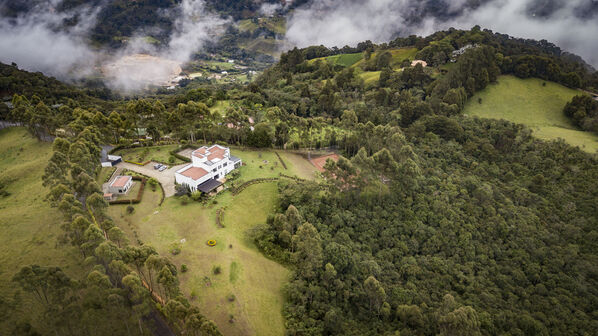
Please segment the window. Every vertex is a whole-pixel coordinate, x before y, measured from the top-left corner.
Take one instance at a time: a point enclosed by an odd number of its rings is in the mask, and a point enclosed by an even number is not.
[[[224,162],[223,167],[226,167],[227,165],[227,163],[225,163]]]
[[[218,170],[215,168],[211,171],[216,172]]]

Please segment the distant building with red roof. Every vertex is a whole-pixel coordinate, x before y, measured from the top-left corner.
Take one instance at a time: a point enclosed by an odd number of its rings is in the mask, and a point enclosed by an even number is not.
[[[191,191],[196,191],[209,192],[221,185],[219,181],[227,174],[242,164],[241,159],[231,155],[229,148],[218,145],[213,145],[209,147],[204,146],[194,150],[191,154],[192,163],[182,168],[175,172],[175,179],[176,183],[188,186]]]

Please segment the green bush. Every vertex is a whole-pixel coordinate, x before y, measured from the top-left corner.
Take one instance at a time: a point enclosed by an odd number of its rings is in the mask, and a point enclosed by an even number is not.
[[[188,270],[188,268],[186,264],[182,264],[180,268],[181,273],[186,273]]]

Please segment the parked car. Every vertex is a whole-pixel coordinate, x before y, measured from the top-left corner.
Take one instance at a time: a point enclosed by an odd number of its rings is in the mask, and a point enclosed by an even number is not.
[[[160,173],[161,172],[165,170],[168,169],[168,166],[164,165],[162,165],[159,169]]]
[[[159,164],[155,164],[154,167],[155,171],[156,170],[160,169],[163,165],[158,163]]]

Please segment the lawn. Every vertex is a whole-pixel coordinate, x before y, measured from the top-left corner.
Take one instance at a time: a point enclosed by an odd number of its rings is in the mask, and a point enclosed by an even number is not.
[[[240,174],[239,181],[246,181],[257,178],[266,177],[278,177],[280,173],[293,176],[297,176],[306,179],[314,179],[316,170],[308,161],[298,154],[281,151],[277,151],[288,168],[284,169],[274,151],[260,150],[262,151],[248,150],[233,147],[231,150],[232,155],[240,157],[245,165],[239,168]]]
[[[131,188],[126,194],[117,196],[117,200],[132,200],[136,199],[142,184],[142,182],[137,180],[134,180]]]
[[[578,146],[583,150],[594,154],[598,149],[598,136],[591,133],[582,131],[575,127],[565,116],[562,110],[564,106],[573,96],[581,94],[579,91],[573,90],[552,82],[546,82],[546,86],[543,86],[544,81],[537,79],[527,79],[523,80],[512,76],[501,76],[497,84],[493,84],[470,99],[464,109],[464,114],[490,118],[499,118],[526,125],[532,129],[535,136],[542,139],[549,140],[562,139],[574,146]],[[481,97],[482,103],[478,103]]]
[[[147,147],[143,147],[129,148],[120,150],[115,154],[122,156],[124,160],[142,163],[146,161],[156,161],[173,165],[185,163],[177,158],[176,157],[174,163],[171,163],[169,160],[171,156],[169,151],[176,149],[180,146],[175,144],[173,145],[157,146]]]
[[[60,266],[69,276],[79,279],[84,273],[79,252],[70,246],[57,246],[57,238],[62,232],[59,225],[63,217],[44,200],[47,190],[42,184],[41,178],[46,164],[51,155],[51,144],[40,142],[30,136],[24,128],[8,128],[0,131],[0,180],[7,184],[6,190],[11,194],[6,197],[0,197],[0,228],[3,232],[0,236],[0,298],[11,299],[17,289],[10,279],[24,265],[35,264],[46,266]],[[7,316],[3,316],[0,322],[0,334],[9,335],[16,321],[22,319],[29,320],[35,326],[40,327],[35,322],[40,318],[41,308],[31,295],[22,292],[22,303]]]
[[[126,214],[126,205],[110,206],[109,213],[115,221],[129,236],[132,242],[138,241],[154,246],[160,254],[168,255],[179,268],[183,263],[189,268],[188,272],[180,274],[181,288],[186,296],[201,309],[203,313],[215,322],[224,335],[284,335],[284,322],[282,311],[284,301],[283,287],[290,273],[286,268],[262,255],[255,246],[251,233],[253,228],[266,222],[267,215],[277,207],[278,199],[276,182],[251,185],[235,197],[229,192],[220,193],[206,204],[194,202],[182,206],[180,199],[173,197],[168,198],[159,206],[159,191],[152,193],[149,187],[145,189],[142,203],[134,205],[135,211],[131,214]],[[278,152],[289,169],[284,169],[274,151],[269,150],[256,151],[232,147],[232,154],[241,158],[246,165],[239,168],[240,173],[239,182],[261,177],[277,177],[280,172],[305,178],[315,178],[315,168],[300,155],[286,152]],[[224,206],[223,229],[216,224],[217,211]],[[214,238],[218,244],[214,247],[208,247],[206,241]],[[176,247],[182,251],[175,256],[170,252]],[[214,267],[220,267],[221,273],[213,274]],[[231,294],[235,300],[230,301]]]

